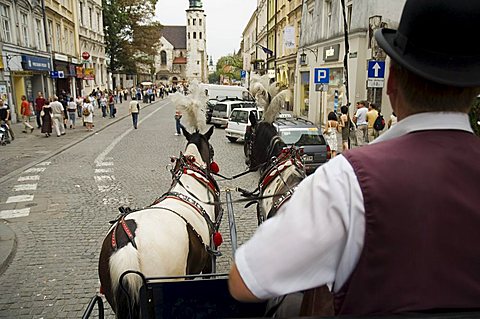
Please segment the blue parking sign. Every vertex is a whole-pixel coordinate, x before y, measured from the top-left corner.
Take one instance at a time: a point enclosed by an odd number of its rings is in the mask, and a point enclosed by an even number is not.
[[[379,61],[371,60],[369,61],[368,62],[368,78],[384,78],[385,72],[385,61]]]
[[[314,83],[317,84],[328,84],[329,82],[329,68],[315,68],[314,71]]]
[[[241,78],[245,78],[246,76],[246,70],[241,70]]]

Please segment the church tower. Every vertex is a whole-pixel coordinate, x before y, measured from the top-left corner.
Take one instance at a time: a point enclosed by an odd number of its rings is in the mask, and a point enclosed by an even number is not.
[[[189,0],[189,9],[186,10],[187,20],[187,25],[186,29],[187,33],[187,57],[186,78],[190,81],[195,79],[199,81],[199,82],[208,83],[208,65],[206,47],[206,16],[203,9],[202,0]]]

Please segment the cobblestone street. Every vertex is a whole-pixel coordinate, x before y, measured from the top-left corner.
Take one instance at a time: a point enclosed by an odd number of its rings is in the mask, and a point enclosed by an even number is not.
[[[77,318],[81,316],[90,299],[100,289],[97,271],[99,253],[103,238],[110,226],[108,222],[116,217],[119,206],[141,207],[149,205],[158,196],[169,189],[171,178],[168,168],[170,155],[178,155],[186,143],[184,136],[175,136],[174,106],[168,99],[152,104],[140,112],[138,131],[134,130],[129,116],[82,140],[50,158],[39,162],[23,171],[16,168],[16,174],[2,180],[0,199],[3,208],[18,212],[19,217],[6,219],[6,223],[16,235],[16,248],[11,261],[0,277],[2,292],[0,296],[0,318]],[[243,144],[228,142],[223,129],[216,129],[211,141],[215,151],[215,159],[219,166],[221,175],[231,176],[244,170]],[[255,207],[243,208],[243,204],[234,204],[239,244],[249,238],[257,226]],[[217,261],[217,272],[228,272],[232,258],[227,215],[225,211],[221,229],[225,241],[220,250],[224,253]],[[253,173],[233,181],[219,181],[221,189],[239,187],[254,190],[259,175]],[[23,215],[21,211],[29,207],[29,215]],[[113,317],[112,312],[107,308],[107,318]],[[222,191],[222,201],[226,197]],[[235,199],[238,195],[233,193]]]

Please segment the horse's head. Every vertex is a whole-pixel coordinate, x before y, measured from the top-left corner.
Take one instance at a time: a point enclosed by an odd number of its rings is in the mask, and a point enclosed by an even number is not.
[[[277,132],[273,124],[265,121],[258,121],[254,113],[252,111],[249,117],[252,129],[252,134],[249,142],[250,154],[250,160],[249,165],[250,169],[257,168],[262,164],[268,163],[272,157],[275,157],[279,155],[281,151],[286,145],[277,134]]]
[[[185,155],[189,155],[195,157],[196,162],[203,168],[210,169],[210,165],[212,164],[214,154],[213,147],[210,145],[209,140],[212,135],[214,130],[213,126],[204,134],[202,134],[197,131],[190,133],[182,126],[181,128],[183,133],[187,140],[187,145],[185,151]]]

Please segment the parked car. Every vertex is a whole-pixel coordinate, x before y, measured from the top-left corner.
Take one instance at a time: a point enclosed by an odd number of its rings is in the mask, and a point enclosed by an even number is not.
[[[261,119],[263,114],[263,109],[259,108],[237,108],[231,111],[225,131],[227,139],[231,142],[235,142],[239,139],[245,140],[245,136],[249,127],[251,127],[251,124],[249,118],[251,112],[255,112],[257,119]]]
[[[273,124],[276,129],[278,134],[288,146],[294,145],[303,150],[303,160],[307,174],[311,174],[320,166],[328,161],[331,155],[330,148],[327,143],[321,132],[321,129],[312,122],[301,118],[296,118],[289,114],[280,114]],[[249,149],[244,149],[247,164],[249,161]]]
[[[228,123],[229,116],[232,110],[236,108],[248,108],[255,107],[255,103],[250,101],[246,101],[241,99],[235,98],[227,98],[225,99],[217,100],[216,104],[213,107],[212,113],[211,122],[216,128],[222,127],[226,127]]]
[[[206,119],[206,123],[209,124],[211,123],[211,121],[213,110],[214,105],[218,102],[217,101],[216,99],[210,99],[207,101],[206,110],[206,114],[205,112]]]

